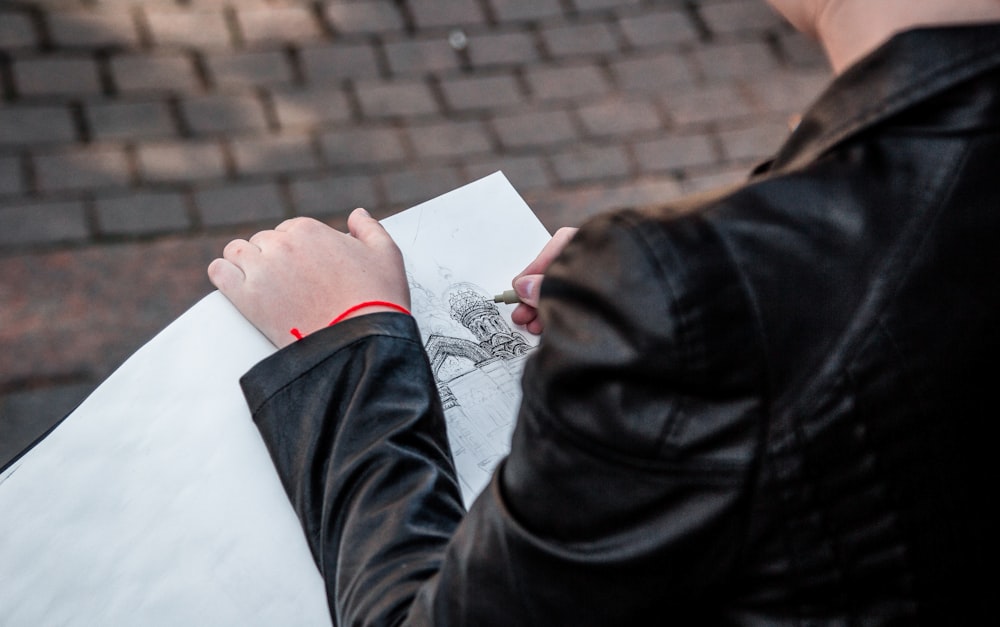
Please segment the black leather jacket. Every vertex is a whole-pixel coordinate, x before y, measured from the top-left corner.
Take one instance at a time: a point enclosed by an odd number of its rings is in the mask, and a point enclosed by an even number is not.
[[[523,380],[523,401],[510,455],[466,516],[460,503],[440,404],[414,321],[390,312],[354,318],[306,338],[255,367],[243,380],[246,396],[327,582],[331,610],[338,625],[624,625],[661,624],[787,625],[982,624],[988,614],[997,521],[987,498],[992,481],[995,364],[1000,348],[1000,25],[910,31],[897,37],[839,77],[806,116],[776,158],[735,191],[682,206],[614,213],[588,223],[547,273],[541,306],[547,329]]]

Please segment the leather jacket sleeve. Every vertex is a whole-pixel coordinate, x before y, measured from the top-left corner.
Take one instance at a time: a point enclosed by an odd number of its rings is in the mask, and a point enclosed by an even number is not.
[[[365,316],[312,336],[258,366],[244,381],[247,397],[326,578],[331,607],[338,624],[410,625],[569,625],[642,624],[667,610],[676,620],[706,609],[698,601],[723,581],[738,559],[754,453],[760,441],[756,382],[745,365],[759,358],[759,348],[745,321],[749,309],[735,274],[724,261],[695,268],[681,260],[687,245],[724,260],[724,253],[703,220],[677,229],[686,245],[673,243],[662,223],[633,213],[605,219],[582,230],[548,274],[542,290],[546,332],[524,375],[524,397],[510,455],[463,520],[434,384],[411,321],[396,314]],[[708,275],[709,292],[693,290],[682,268]]]

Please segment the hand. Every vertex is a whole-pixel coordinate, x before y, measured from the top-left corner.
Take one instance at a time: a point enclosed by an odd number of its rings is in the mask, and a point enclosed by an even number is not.
[[[525,326],[529,332],[537,335],[543,331],[543,324],[538,315],[538,302],[541,285],[545,271],[552,262],[561,252],[577,232],[578,228],[570,227],[561,227],[554,235],[535,259],[519,274],[512,280],[512,286],[522,301],[511,314],[512,321],[517,324]]]
[[[361,302],[377,300],[392,302],[410,309],[409,291],[401,254],[388,233],[363,209],[356,209],[348,218],[348,235],[310,218],[294,218],[281,223],[273,230],[261,231],[247,240],[234,240],[225,247],[222,258],[214,260],[208,267],[209,279],[237,308],[244,316],[279,348],[295,341],[289,330],[296,327],[305,335],[325,327],[338,314]],[[382,307],[364,308],[349,317],[389,309]]]

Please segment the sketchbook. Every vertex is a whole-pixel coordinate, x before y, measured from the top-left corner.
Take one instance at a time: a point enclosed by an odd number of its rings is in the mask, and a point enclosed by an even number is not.
[[[9,627],[48,625],[270,625],[330,626],[324,587],[295,514],[242,398],[238,377],[276,349],[217,291],[204,298],[135,353],[52,432],[0,474],[0,624]],[[511,305],[493,304],[492,297],[532,260],[550,236],[500,172],[382,221],[403,251],[412,293],[412,305],[445,407],[450,441],[467,505],[484,488],[497,462],[506,454],[519,402],[521,369],[537,340],[510,322]]]

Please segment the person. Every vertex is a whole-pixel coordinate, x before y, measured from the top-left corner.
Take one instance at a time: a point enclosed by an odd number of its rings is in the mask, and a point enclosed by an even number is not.
[[[1000,345],[1000,183],[1000,3],[996,0],[770,0],[794,25],[820,40],[837,75],[775,156],[737,189],[669,207],[612,212],[559,235],[514,284],[527,297],[517,320],[543,335],[523,377],[523,399],[509,455],[467,513],[461,505],[440,405],[415,322],[404,313],[409,297],[399,252],[385,231],[362,209],[350,214],[347,234],[301,218],[230,244],[209,268],[210,279],[281,349],[242,378],[245,395],[325,579],[332,616],[337,625],[849,625],[982,624],[993,614],[989,582],[998,522],[987,502],[992,489],[992,387]],[[360,305],[341,322],[328,327],[331,316]],[[295,342],[287,330],[294,325],[307,337]]]

